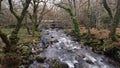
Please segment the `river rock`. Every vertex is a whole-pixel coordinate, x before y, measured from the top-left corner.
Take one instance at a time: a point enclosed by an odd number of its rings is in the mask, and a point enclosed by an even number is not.
[[[46,58],[45,56],[37,56],[36,59],[36,61],[40,63],[44,63],[44,62]]]
[[[35,61],[34,60],[33,64],[32,64],[27,68],[45,68],[43,65]]]
[[[50,68],[69,68],[69,66],[65,63],[63,63],[57,60],[53,59],[52,58],[49,62]]]

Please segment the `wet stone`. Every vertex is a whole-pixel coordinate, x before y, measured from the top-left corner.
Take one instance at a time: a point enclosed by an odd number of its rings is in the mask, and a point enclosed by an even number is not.
[[[88,60],[85,61],[90,64],[94,64],[92,61]]]
[[[40,63],[44,63],[44,62],[46,58],[45,56],[37,56],[36,59],[36,61]]]
[[[53,59],[54,60],[50,60],[49,64],[50,62],[50,68],[69,68],[69,66],[65,63],[63,63],[57,60]]]

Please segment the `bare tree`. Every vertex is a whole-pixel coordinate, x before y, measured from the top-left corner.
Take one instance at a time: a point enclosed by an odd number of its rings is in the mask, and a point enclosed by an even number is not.
[[[33,37],[35,32],[34,31],[36,31],[44,16],[46,14],[50,11],[51,11],[53,7],[51,7],[48,11],[47,6],[47,2],[50,0],[44,0],[46,1],[42,0],[32,0],[32,3],[31,3],[33,10],[32,11],[34,12],[30,13],[31,12],[28,13],[31,20],[33,24],[33,31],[32,30],[33,35]],[[38,9],[41,7],[43,9]],[[41,2],[43,5],[40,5]]]
[[[43,5],[44,3],[42,10],[41,8],[41,12],[39,12],[39,19],[38,23],[40,24],[45,14],[46,14],[52,10],[54,6],[53,6],[48,9],[47,8],[47,4],[48,0],[47,1],[43,1]]]

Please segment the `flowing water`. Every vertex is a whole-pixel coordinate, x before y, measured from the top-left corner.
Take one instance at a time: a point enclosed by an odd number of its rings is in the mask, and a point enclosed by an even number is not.
[[[43,32],[42,32],[47,39],[51,39],[51,36],[55,38],[54,39],[58,40],[58,42],[54,43],[44,50],[43,54],[48,58],[46,59],[52,59],[50,58],[58,59],[62,62],[66,63],[67,65],[68,63],[69,68],[120,68],[118,67],[113,65],[109,63],[108,64],[108,59],[101,55],[97,54],[93,52],[88,48],[84,47],[85,46],[81,43],[79,43],[77,42],[72,40],[72,37],[66,35],[63,31],[64,30],[59,30],[53,29],[55,30],[48,29],[50,30],[43,30]],[[49,68],[49,65],[46,64],[46,68]],[[38,67],[34,67],[36,66],[32,64],[33,66],[33,68],[37,68]]]

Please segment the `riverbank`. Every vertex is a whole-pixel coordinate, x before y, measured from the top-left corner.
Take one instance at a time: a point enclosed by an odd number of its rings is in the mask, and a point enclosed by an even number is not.
[[[65,30],[65,32],[69,35],[71,35],[74,39],[76,41],[85,43],[84,44],[84,46],[89,48],[94,52],[102,55],[106,55],[105,56],[110,58],[114,65],[115,64],[120,65],[120,42],[119,38],[120,40],[119,34],[120,32],[118,28],[117,31],[117,35],[116,35],[118,39],[118,41],[113,42],[109,40],[108,35],[109,35],[109,31],[107,30],[103,30],[91,29],[91,33],[89,38],[87,32],[87,31],[84,27],[82,28],[81,29],[81,36],[79,37],[75,35],[72,31],[73,30]]]
[[[41,55],[46,57],[46,59],[44,63],[42,63],[43,64],[46,66],[50,66],[51,65],[47,62],[50,62],[47,60],[55,59],[55,61],[52,62],[55,62],[56,60],[63,63],[65,63],[65,67],[61,67],[64,68],[68,67],[66,65],[66,63],[69,67],[70,68],[84,68],[82,67],[91,68],[119,68],[119,66],[108,62],[110,60],[106,57],[105,57],[102,55],[97,54],[93,52],[81,43],[76,42],[78,41],[73,41],[73,38],[70,36],[65,34],[63,30],[59,30],[53,29],[55,30],[45,30],[45,33],[46,31],[48,35],[46,35],[44,36],[48,38],[52,36],[53,37],[59,41],[57,42],[56,42],[51,45],[45,49],[44,48],[43,52],[39,53],[37,53],[37,56],[40,56]],[[56,68],[57,65],[57,68],[61,68],[59,67],[63,65],[59,65],[59,63],[55,63],[55,68]],[[33,67],[37,66],[36,65],[36,62],[31,64],[36,66]],[[38,63],[40,64],[41,64],[41,63]],[[46,68],[48,67],[44,67]]]

